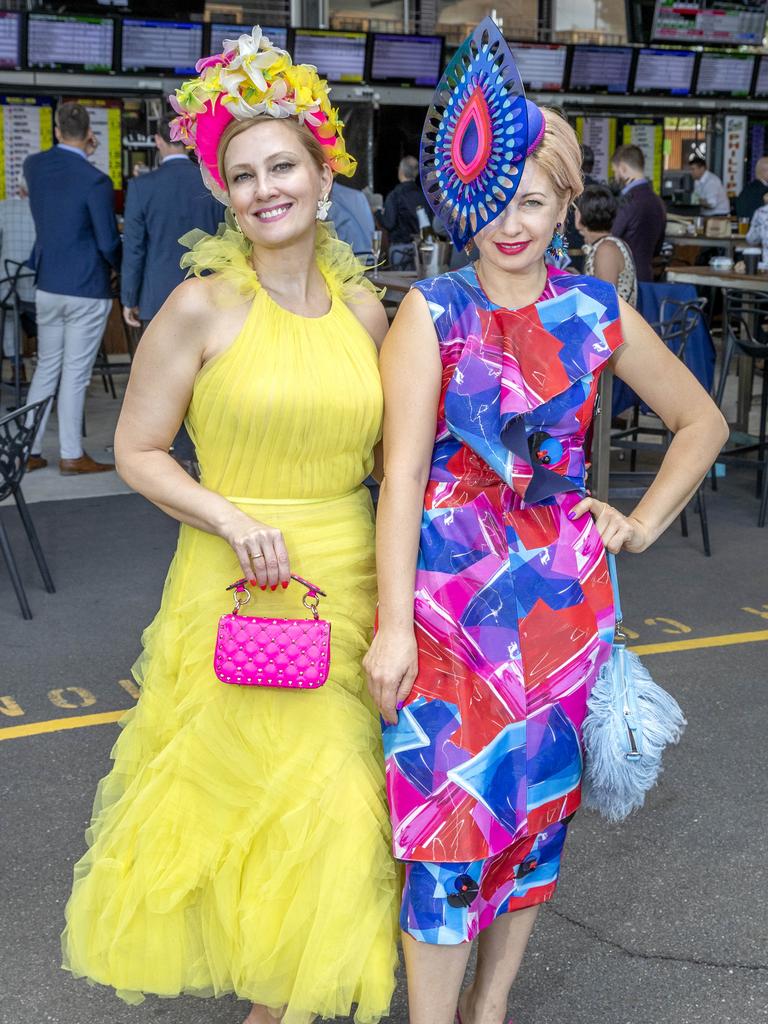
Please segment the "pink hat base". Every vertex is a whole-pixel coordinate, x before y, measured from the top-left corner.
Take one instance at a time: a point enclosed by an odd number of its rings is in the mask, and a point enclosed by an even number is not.
[[[197,116],[195,127],[195,147],[199,158],[206,168],[213,180],[222,190],[226,191],[226,186],[220,176],[218,166],[218,146],[224,131],[234,118],[232,114],[223,103],[216,100],[206,102],[206,111]]]

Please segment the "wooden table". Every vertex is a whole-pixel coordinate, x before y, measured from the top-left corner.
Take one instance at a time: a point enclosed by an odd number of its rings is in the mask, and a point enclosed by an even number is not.
[[[688,267],[684,268],[667,268],[666,279],[671,283],[684,283],[698,286],[768,294],[768,272],[759,272],[755,274],[738,273],[734,271],[717,271],[710,267]],[[733,426],[739,431],[748,432],[748,424],[751,401],[754,361],[743,355],[738,361],[739,383],[736,421]]]

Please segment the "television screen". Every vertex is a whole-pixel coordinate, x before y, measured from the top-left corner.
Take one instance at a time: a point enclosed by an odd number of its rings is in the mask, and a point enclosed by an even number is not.
[[[602,46],[578,45],[574,46],[569,86],[572,91],[603,92],[615,94],[626,94],[628,90],[632,58],[632,48],[622,46]]]
[[[111,18],[81,15],[52,15],[31,13],[28,20],[27,65],[31,68],[56,70],[69,69],[103,72],[113,71],[113,49],[114,23]]]
[[[251,34],[252,25],[245,25],[229,23],[219,23],[213,22],[210,28],[211,37],[210,52],[214,54],[223,52],[223,39],[235,39],[244,34]],[[275,27],[262,25],[262,34],[268,38],[272,44],[281,49],[287,49],[287,43],[288,29],[284,27]]]
[[[697,96],[725,96],[738,98],[749,96],[755,61],[755,56],[725,52],[706,52],[701,54],[695,92]]]
[[[652,32],[652,38],[657,41],[680,42],[688,44],[761,45],[766,25],[766,0],[656,0]]]
[[[125,72],[169,72],[180,75],[193,73],[195,64],[202,57],[203,27],[201,23],[161,21],[125,18],[122,23],[121,69]]]
[[[16,69],[20,67],[20,41],[21,13],[0,11],[0,69]]]
[[[435,87],[439,81],[442,70],[443,38],[439,36],[427,36],[375,33],[372,40],[371,79],[375,81],[403,83],[427,87]]]
[[[564,86],[567,46],[554,44],[531,44],[514,42],[510,45],[525,88],[534,91],[562,91]]]
[[[755,79],[754,96],[763,98],[768,97],[768,57],[764,56],[760,56],[758,62],[757,74]]]
[[[663,94],[673,96],[687,96],[691,94],[696,55],[696,51],[644,48],[638,51],[633,88],[633,93],[644,93]]]
[[[295,29],[292,57],[295,63],[306,63],[314,65],[321,76],[336,82],[362,82],[364,78],[366,50],[366,33],[301,29]]]

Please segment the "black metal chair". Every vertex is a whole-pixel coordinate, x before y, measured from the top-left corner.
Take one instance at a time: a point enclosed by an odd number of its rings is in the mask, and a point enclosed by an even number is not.
[[[610,497],[639,497],[644,493],[645,487],[635,487],[632,482],[639,476],[654,476],[648,473],[637,473],[636,468],[638,451],[664,453],[672,442],[672,434],[664,424],[659,421],[659,425],[640,423],[641,402],[638,397],[632,408],[631,426],[611,433],[611,447],[630,451],[630,473],[611,473]],[[683,301],[666,298],[660,304],[659,321],[651,324],[673,354],[683,362],[688,339],[700,320],[704,320],[704,312],[707,302],[705,298]],[[701,485],[695,496],[695,510],[699,515],[703,546],[705,555],[711,556],[711,549],[704,489]],[[686,508],[679,514],[682,537],[689,536]],[[643,435],[657,440],[640,440]],[[619,481],[629,486],[618,486]],[[651,411],[646,414],[656,416]]]
[[[26,384],[22,381],[23,358],[22,351],[22,326],[25,321],[28,328],[34,323],[35,313],[35,304],[31,301],[22,299],[19,293],[19,286],[23,281],[34,280],[34,272],[22,262],[6,258],[4,262],[5,276],[0,282],[0,338],[4,338],[6,325],[10,319],[13,330],[13,354],[10,358],[13,370],[13,380],[10,386],[14,393],[12,408],[17,408],[21,405]],[[0,357],[0,368],[4,357],[4,351]]]
[[[715,402],[721,409],[730,365],[735,356],[744,356],[751,360],[753,371],[756,363],[762,361],[763,373],[757,439],[753,440],[748,436],[746,443],[736,443],[723,449],[717,461],[756,469],[756,494],[760,501],[758,516],[758,527],[764,527],[768,516],[768,383],[768,296],[755,293],[727,290],[724,299],[723,326],[724,348],[721,372],[715,394]],[[713,468],[712,477],[713,490],[717,488],[717,481]]]
[[[13,495],[47,593],[55,593],[55,587],[42,550],[32,519],[21,490],[21,483],[31,451],[32,444],[47,404],[53,399],[48,398],[20,408],[0,418],[0,502]],[[0,517],[0,546],[24,619],[32,619],[32,614],[13,553],[8,534]]]

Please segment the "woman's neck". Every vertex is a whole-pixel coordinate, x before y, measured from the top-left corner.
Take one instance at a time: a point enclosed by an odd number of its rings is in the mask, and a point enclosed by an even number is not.
[[[586,243],[591,245],[603,238],[608,237],[611,231],[591,231],[583,227],[582,226],[581,233]]]
[[[481,257],[475,262],[475,270],[482,288],[489,299],[496,305],[509,309],[516,309],[536,302],[545,288],[547,279],[547,268],[543,260],[533,264],[529,267],[515,273],[504,270],[485,260]]]
[[[261,286],[281,305],[294,312],[310,315],[316,315],[327,310],[313,308],[318,305],[327,307],[327,289],[315,257],[315,239],[313,234],[281,248],[260,248],[254,244],[251,255],[251,263],[258,276]]]

